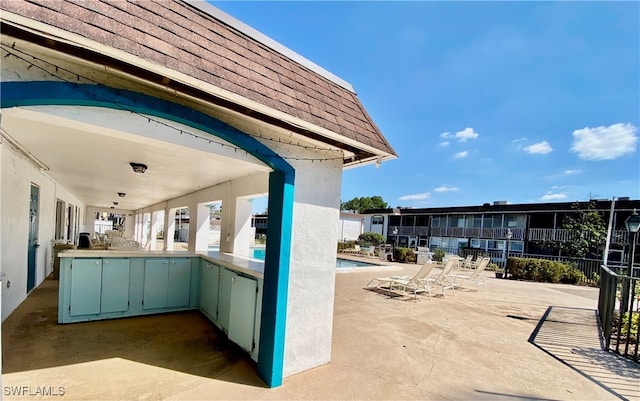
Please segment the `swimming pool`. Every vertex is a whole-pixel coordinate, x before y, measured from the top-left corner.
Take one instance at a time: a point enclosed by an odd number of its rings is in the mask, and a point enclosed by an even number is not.
[[[362,261],[352,260],[337,258],[336,263],[336,269],[349,269],[370,267],[374,267],[381,266],[380,264]],[[265,260],[266,248],[262,247],[257,248],[253,248],[253,259]]]

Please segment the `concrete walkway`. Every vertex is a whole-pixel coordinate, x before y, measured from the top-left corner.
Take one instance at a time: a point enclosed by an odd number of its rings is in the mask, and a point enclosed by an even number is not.
[[[371,270],[358,269],[336,275],[333,351],[331,363],[285,379],[283,387],[268,389],[257,379],[252,361],[226,344],[208,322],[196,313],[175,314],[60,326],[55,323],[55,305],[49,305],[54,282],[47,280],[2,326],[4,399],[169,400],[243,399],[250,400],[591,400],[640,399],[637,365],[629,365],[599,350],[597,328],[594,324],[597,290],[592,288],[490,279],[488,291],[469,284],[443,297],[441,293],[432,298],[420,296],[417,303],[408,297],[391,297],[363,288],[372,277],[416,273],[417,265],[397,265]],[[62,388],[65,395],[31,396],[8,395],[7,390],[27,386],[32,393],[39,387]]]

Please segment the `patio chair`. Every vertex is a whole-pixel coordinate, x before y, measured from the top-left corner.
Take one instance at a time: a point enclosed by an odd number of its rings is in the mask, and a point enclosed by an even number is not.
[[[473,268],[474,264],[473,259],[473,254],[468,254],[465,259],[461,261],[460,266],[461,269],[469,269]]]
[[[482,284],[486,286],[484,287],[488,290],[487,284],[488,280],[483,272],[490,262],[491,259],[488,257],[484,257],[477,263],[477,267],[469,274],[456,274],[453,278],[458,279],[474,281],[476,285],[479,291],[479,285]]]
[[[441,286],[443,291],[443,296],[445,296],[445,289],[451,289],[455,296],[455,287],[458,285],[453,274],[451,273],[454,268],[460,264],[458,258],[449,258],[446,263],[442,271],[438,274],[434,276],[427,278],[427,281],[429,281],[433,284]]]
[[[370,280],[366,286],[368,288],[372,287],[375,282],[375,288],[380,288],[384,286],[384,285],[388,285],[390,290],[396,282],[400,285],[402,285],[401,283],[405,281],[409,281],[413,279],[423,279],[427,277],[433,267],[431,262],[422,265],[419,271],[412,277],[407,275],[403,276],[376,277]],[[424,272],[428,272],[425,274]]]
[[[425,291],[429,293],[429,299],[431,299],[431,289],[434,288],[433,284],[427,278],[435,266],[435,263],[429,262],[425,262],[420,269],[412,278],[402,278],[398,277],[394,278],[390,285],[390,289],[397,288],[404,292],[412,289],[414,297],[414,301],[417,300],[417,293]]]

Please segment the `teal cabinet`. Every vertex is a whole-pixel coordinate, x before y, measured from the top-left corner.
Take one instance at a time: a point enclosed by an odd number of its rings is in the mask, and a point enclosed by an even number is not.
[[[190,302],[191,286],[191,259],[187,258],[174,258],[170,259],[160,258],[150,258],[145,261],[144,283],[143,306],[145,310],[151,309],[184,307],[188,307]]]
[[[230,307],[230,317],[228,333],[228,338],[242,348],[250,352],[252,351],[255,345],[254,340],[255,316],[256,312],[256,297],[258,285],[256,280],[237,275],[238,276],[232,278],[231,298]]]
[[[162,258],[154,258],[145,260],[144,279],[143,302],[143,309],[153,309],[166,308],[168,304],[169,274],[169,260]]]
[[[123,312],[128,311],[129,305],[130,263],[128,259],[113,259],[104,259],[102,263],[102,275],[101,302],[100,313]]]
[[[191,273],[191,260],[187,258],[177,259],[170,259],[169,266],[167,306],[170,307],[184,307],[188,306],[190,301]]]
[[[73,259],[70,270],[71,274],[69,312],[70,316],[95,315],[103,313],[120,312],[127,311],[129,306],[129,283],[130,267],[128,259]]]
[[[218,316],[217,323],[225,333],[228,333],[230,317],[231,295],[233,279],[238,276],[236,273],[225,268],[221,268],[220,273],[218,308]]]
[[[210,319],[217,322],[218,316],[218,304],[220,273],[220,267],[217,265],[203,261],[202,263],[200,283],[200,298],[199,302],[200,310]]]
[[[100,314],[102,271],[102,259],[73,259],[70,269],[70,293],[69,314],[72,316],[96,314]]]

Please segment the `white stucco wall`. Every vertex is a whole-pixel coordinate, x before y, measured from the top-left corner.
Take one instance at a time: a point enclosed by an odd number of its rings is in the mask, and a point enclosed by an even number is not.
[[[336,242],[347,240],[358,240],[359,235],[363,233],[363,223],[361,218],[353,217],[347,217],[341,216],[340,221],[340,230]]]
[[[313,163],[302,161],[295,162],[294,166],[296,170],[290,273],[285,344],[284,375],[288,376],[328,362],[331,356],[332,330],[335,282],[336,245],[335,241],[339,232],[339,211],[342,169],[341,159],[319,163]]]
[[[2,241],[0,242],[1,270],[5,274],[2,284],[2,321],[26,298],[28,233],[29,229],[29,210],[30,190],[32,183],[40,188],[39,204],[38,247],[36,262],[36,287],[53,271],[52,256],[52,241],[54,234],[56,200],[60,199],[80,208],[80,215],[84,216],[85,206],[57,183],[45,172],[39,170],[23,156],[16,153],[7,146],[2,143],[1,178],[0,225],[2,233]]]

